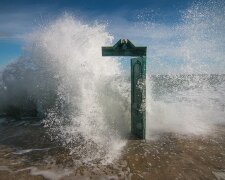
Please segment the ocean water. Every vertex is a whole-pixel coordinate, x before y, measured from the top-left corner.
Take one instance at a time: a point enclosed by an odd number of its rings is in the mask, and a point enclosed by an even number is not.
[[[201,4],[196,3],[183,13],[182,23],[170,29],[168,37],[174,36],[176,40],[165,41],[162,36],[151,37],[152,28],[155,24],[145,22],[151,41],[148,42],[147,75],[146,85],[147,89],[146,105],[147,141],[129,140],[130,128],[130,74],[129,67],[122,66],[120,58],[101,57],[101,46],[113,44],[114,38],[104,24],[92,24],[83,22],[69,14],[64,15],[27,35],[24,51],[18,59],[3,69],[0,74],[0,151],[1,155],[0,174],[1,179],[12,179],[18,177],[56,179],[84,178],[121,179],[155,178],[184,179],[189,177],[196,178],[211,179],[217,177],[224,177],[225,101],[225,77],[224,73],[225,59],[225,21],[225,7],[223,3],[210,2]],[[171,58],[183,65],[176,64],[168,65]],[[161,74],[154,70],[162,68]],[[167,31],[169,28],[162,25]]]
[[[78,124],[74,125],[73,118],[59,114],[54,113],[44,117],[13,117],[5,116],[0,119],[0,175],[1,179],[14,179],[18,178],[27,179],[31,178],[36,179],[138,179],[166,179],[164,178],[172,179],[176,178],[181,179],[202,179],[224,178],[225,142],[224,144],[225,133],[224,116],[225,118],[224,89],[225,75],[181,75],[177,76],[161,75],[148,77],[151,81],[151,92],[152,96],[150,109],[147,109],[151,119],[147,118],[147,140],[133,140],[129,139],[129,126],[126,134],[110,134],[110,132],[95,132],[99,130],[94,124],[85,126],[97,129],[89,131],[96,137],[84,136],[81,130],[76,130],[76,128],[83,127]],[[114,124],[108,127],[117,128],[118,124]],[[123,130],[124,126],[116,129],[118,131]]]

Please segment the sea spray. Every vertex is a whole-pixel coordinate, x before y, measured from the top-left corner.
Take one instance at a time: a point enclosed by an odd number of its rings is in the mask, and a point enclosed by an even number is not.
[[[7,107],[15,112],[23,110],[35,111],[44,117],[44,124],[52,139],[59,142],[64,146],[69,148],[72,156],[79,163],[83,162],[90,163],[96,162],[107,163],[111,162],[118,157],[126,143],[127,135],[130,131],[130,79],[125,75],[131,72],[122,69],[117,58],[106,58],[101,56],[101,46],[111,45],[113,38],[107,31],[104,25],[85,23],[67,14],[44,26],[27,36],[27,44],[21,57],[15,62],[6,67],[2,73],[0,87],[1,99],[0,103],[2,111]],[[165,25],[160,26],[172,33],[161,36],[152,37],[152,28],[148,29],[151,40],[142,45],[148,45],[147,90],[147,101],[146,105],[147,115],[147,139],[163,133],[175,133],[187,135],[199,135],[212,132],[214,124],[225,124],[225,93],[224,60],[224,17],[225,19],[223,3],[216,12],[218,5],[202,4],[195,4],[184,12],[182,22],[172,27]],[[162,37],[170,38],[165,41]],[[157,27],[154,32],[158,31]]]
[[[27,44],[24,52],[20,59],[6,68],[3,73],[5,92],[10,98],[15,99],[13,105],[19,109],[31,97],[32,103],[28,103],[31,107],[33,106],[44,118],[43,122],[53,140],[57,141],[70,149],[73,156],[81,162],[90,162],[95,159],[102,162],[110,162],[119,155],[121,148],[127,143],[124,139],[130,130],[130,108],[129,104],[130,88],[129,82],[125,81],[122,70],[116,58],[103,58],[101,55],[101,46],[111,44],[113,39],[105,29],[104,25],[96,24],[92,25],[81,22],[70,15],[67,14],[33,32],[27,36]],[[9,98],[5,98],[10,104]]]
[[[48,127],[53,136],[59,139],[64,145],[69,146],[73,155],[84,162],[90,162],[97,159],[100,161],[111,161],[117,156],[121,148],[125,143],[122,137],[129,132],[129,127],[127,122],[129,119],[129,88],[129,84],[122,78],[122,72],[116,59],[110,58],[101,58],[101,46],[111,43],[112,38],[104,29],[103,25],[87,25],[78,21],[71,16],[65,15],[37,33],[32,34],[32,40],[35,44],[31,51],[37,51],[38,54],[42,53],[45,55],[41,59],[46,59],[50,65],[50,69],[54,67],[53,71],[55,76],[59,77],[59,83],[57,89],[57,97],[55,106],[48,110],[47,117],[44,121],[46,127]]]
[[[166,132],[174,132],[187,135],[193,135],[209,133],[213,129],[213,125],[225,122],[225,114],[224,109],[225,95],[224,91],[225,87],[224,79],[225,55],[224,51],[225,49],[225,4],[221,1],[210,1],[206,2],[196,2],[189,8],[182,13],[181,23],[167,28],[168,32],[168,36],[160,36],[155,38],[149,46],[151,53],[147,62],[148,72],[155,72],[155,69],[162,69],[161,73],[166,75],[149,76],[147,82],[147,126],[149,137]],[[165,42],[160,44],[156,42]],[[151,30],[151,22],[149,27]]]
[[[165,132],[172,132],[188,136],[191,135],[205,135],[208,133],[213,133],[214,125],[219,124],[225,124],[225,108],[224,110],[225,100],[225,75],[212,75],[202,74],[200,75],[163,75],[151,76],[149,77],[148,86],[151,90],[151,94],[147,94],[147,120],[148,138],[153,138]]]

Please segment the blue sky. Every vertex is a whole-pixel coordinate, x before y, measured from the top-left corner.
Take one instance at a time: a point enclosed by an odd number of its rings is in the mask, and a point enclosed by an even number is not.
[[[32,31],[41,24],[50,21],[66,11],[72,13],[82,19],[89,21],[96,21],[94,20],[109,22],[112,33],[118,35],[123,35],[122,28],[118,29],[118,26],[114,26],[114,24],[123,23],[125,26],[130,23],[133,23],[140,20],[140,14],[148,12],[148,14],[142,20],[149,19],[153,14],[154,18],[151,21],[162,23],[173,24],[180,21],[180,11],[188,7],[193,2],[190,0],[124,0],[113,0],[111,1],[101,0],[46,0],[1,0],[0,3],[0,65],[3,66],[20,55],[23,44],[22,39],[23,35]]]
[[[225,0],[113,0],[109,1],[105,0],[0,0],[0,68],[17,58],[21,54],[24,43],[23,38],[29,33],[33,31],[40,26],[49,22],[55,19],[66,12],[71,13],[78,18],[89,23],[96,21],[108,24],[107,30],[114,36],[116,41],[121,38],[128,38],[136,45],[144,45],[148,46],[148,54],[150,65],[156,73],[167,73],[179,69],[186,65],[187,61],[193,62],[199,59],[199,62],[193,64],[193,67],[207,66],[210,64],[211,68],[211,72],[220,72],[225,73],[224,51],[225,51],[225,26],[224,22],[225,16]],[[123,64],[129,64],[129,60]],[[196,5],[196,8],[190,8]]]

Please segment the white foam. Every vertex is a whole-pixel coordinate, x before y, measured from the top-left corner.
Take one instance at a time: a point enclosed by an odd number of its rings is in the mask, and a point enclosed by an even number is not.
[[[71,174],[72,174],[72,171],[68,170],[69,169],[59,170],[39,170],[36,168],[32,168],[30,172],[31,175],[40,175],[47,179],[52,180],[58,180]]]
[[[12,172],[12,171],[9,167],[5,166],[0,166],[0,171],[5,171]]]
[[[225,180],[225,172],[219,171],[214,171],[216,172],[211,172],[216,176],[217,180]]]
[[[30,167],[26,168],[15,171],[16,172],[26,171],[29,170],[30,174],[34,176],[40,176],[38,175],[42,176],[47,179],[52,180],[58,180],[63,178],[64,177],[68,176],[73,173],[73,171],[68,169],[53,169],[45,170],[41,170],[36,167]]]
[[[41,149],[27,149],[19,150],[13,153],[14,154],[22,155],[23,154],[29,153],[35,151],[47,151],[51,148],[43,148]]]

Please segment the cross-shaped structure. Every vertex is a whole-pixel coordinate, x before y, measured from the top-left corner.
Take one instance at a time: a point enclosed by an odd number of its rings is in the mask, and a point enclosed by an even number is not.
[[[131,133],[136,137],[141,139],[145,139],[146,119],[146,108],[145,104],[146,98],[146,59],[147,47],[136,47],[127,39],[120,39],[114,46],[110,47],[102,47],[102,56],[132,56],[136,58],[131,58]]]

